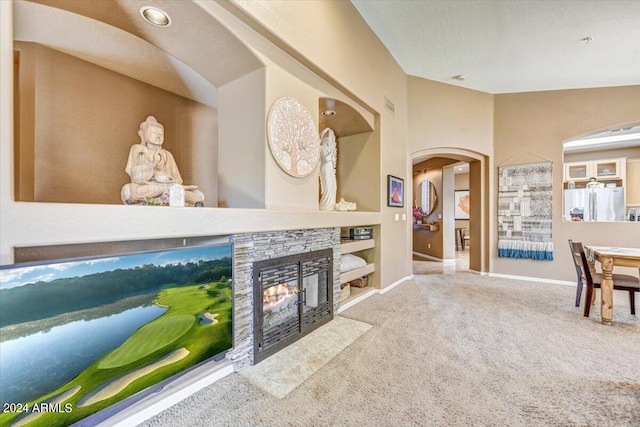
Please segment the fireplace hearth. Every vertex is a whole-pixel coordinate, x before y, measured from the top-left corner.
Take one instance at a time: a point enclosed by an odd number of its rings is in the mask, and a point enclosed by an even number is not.
[[[315,329],[333,319],[333,249],[326,249],[258,261],[253,263],[254,327],[254,364],[259,362],[301,338]]]

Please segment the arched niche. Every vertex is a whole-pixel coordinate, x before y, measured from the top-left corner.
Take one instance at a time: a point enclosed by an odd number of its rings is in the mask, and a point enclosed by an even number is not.
[[[205,193],[205,206],[216,206],[218,197],[218,137],[219,99],[218,90],[263,67],[254,54],[219,22],[195,2],[164,2],[161,6],[171,17],[172,25],[162,29],[143,21],[138,10],[148,3],[139,1],[111,1],[37,0],[14,2],[14,52],[16,122],[15,131],[15,196],[21,201],[120,204],[119,190],[129,179],[124,170],[129,148],[138,141],[138,125],[149,115],[154,115],[165,127],[165,148],[174,155],[185,183],[196,184]]]
[[[336,135],[338,160],[337,165],[337,182],[338,186],[337,201],[343,198],[348,202],[355,202],[359,211],[380,211],[380,134],[376,117],[371,114],[337,98],[321,97],[319,101],[319,128],[320,132],[327,128],[331,128]]]

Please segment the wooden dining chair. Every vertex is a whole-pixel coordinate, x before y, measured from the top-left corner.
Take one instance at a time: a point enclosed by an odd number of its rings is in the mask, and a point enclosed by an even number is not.
[[[584,250],[582,243],[569,240],[571,250],[575,265],[580,269],[580,273],[579,282],[586,283],[587,289],[585,300],[584,317],[589,317],[591,304],[593,299],[594,288],[601,288],[601,274],[597,273],[592,275]],[[635,316],[635,293],[640,292],[640,279],[633,276],[620,274],[613,274],[614,290],[620,290],[629,292],[630,310],[631,314]]]
[[[584,284],[582,278],[582,272],[581,268],[576,260],[575,256],[573,254],[573,241],[569,238],[569,246],[572,253],[572,258],[576,271],[577,276],[577,280],[575,306],[578,307],[580,306],[581,297]]]
[[[470,237],[469,230],[467,229],[463,229],[462,232],[462,244],[461,242],[462,250],[464,250],[466,245],[466,247],[469,247]]]

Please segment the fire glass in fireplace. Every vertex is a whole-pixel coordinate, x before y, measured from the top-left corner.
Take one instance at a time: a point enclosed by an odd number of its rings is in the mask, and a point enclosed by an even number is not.
[[[253,267],[254,275],[254,363],[257,363],[302,337],[333,318],[333,249],[317,251],[255,262]]]

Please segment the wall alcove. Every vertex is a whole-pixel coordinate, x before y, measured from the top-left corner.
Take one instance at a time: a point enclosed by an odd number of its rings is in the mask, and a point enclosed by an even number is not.
[[[14,82],[15,130],[14,141],[15,197],[16,201],[97,204],[120,204],[120,188],[130,180],[124,171],[129,148],[139,141],[138,128],[148,115],[154,115],[165,128],[164,148],[173,153],[185,183],[198,185],[205,195],[205,206],[218,206],[218,158],[220,151],[218,136],[219,105],[218,90],[264,66],[253,53],[212,16],[194,2],[169,2],[161,6],[172,18],[171,26],[163,28],[153,26],[141,19],[139,10],[146,2],[89,2],[38,0],[14,2]],[[244,180],[249,187],[259,179]],[[233,177],[221,177],[226,181],[238,181]]]
[[[373,128],[378,124],[371,125],[354,107],[337,99],[323,97],[319,99],[319,131],[321,132],[328,127],[335,131],[338,150],[337,176],[338,186],[337,199],[343,198],[348,201],[356,203],[359,211],[380,211],[380,150],[379,131]]]

